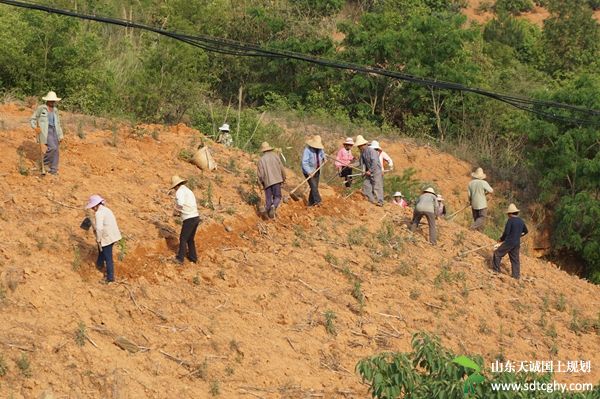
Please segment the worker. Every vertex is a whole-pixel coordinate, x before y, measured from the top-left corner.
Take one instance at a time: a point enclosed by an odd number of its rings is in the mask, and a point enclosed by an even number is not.
[[[182,265],[186,256],[190,262],[194,263],[198,260],[195,243],[195,236],[200,220],[196,199],[194,193],[184,184],[188,181],[176,175],[171,177],[171,190],[174,190],[175,202],[173,214],[181,217],[182,225],[180,233],[178,252],[174,260],[177,264]]]
[[[281,160],[274,148],[270,146],[268,142],[263,142],[260,147],[260,152],[263,154],[260,159],[257,166],[257,176],[260,183],[263,187],[265,194],[265,211],[269,218],[273,219],[276,215],[276,211],[282,199],[281,189],[281,185],[285,182],[286,178],[285,170]]]
[[[105,201],[100,195],[94,194],[89,199],[85,209],[92,209],[95,213],[95,233],[99,251],[96,263],[97,268],[101,270],[106,266],[106,282],[111,283],[115,281],[114,271],[113,250],[114,243],[118,242],[122,237],[113,213],[109,208],[105,206]]]
[[[232,147],[233,141],[232,137],[230,133],[230,129],[229,124],[225,123],[223,125],[219,127],[219,135],[217,141],[218,142],[228,147]]]
[[[34,112],[30,120],[31,127],[36,130],[38,142],[47,146],[46,151],[41,162],[45,165],[50,165],[49,173],[53,175],[58,175],[59,157],[59,145],[63,138],[63,133],[58,110],[56,103],[61,100],[54,91],[49,91],[47,95],[41,99],[46,103],[39,106]]]
[[[524,222],[519,216],[519,210],[512,202],[506,211],[508,218],[502,235],[495,246],[495,250],[493,254],[493,270],[498,273],[500,272],[500,265],[503,257],[508,253],[511,264],[511,273],[512,277],[518,280],[520,277],[520,262],[519,257],[521,237],[525,236],[529,232]]]
[[[375,204],[378,206],[383,206],[384,202],[383,175],[382,168],[377,151],[370,147],[368,142],[362,135],[358,135],[355,144],[361,152],[359,165],[362,167],[365,178],[363,182],[363,194],[367,197],[370,202]]]
[[[439,218],[444,216],[445,218],[446,214],[446,208],[444,203],[444,199],[442,195],[440,194],[438,194],[436,198],[438,205],[438,210],[436,214],[437,217]]]
[[[378,141],[377,140],[373,140],[370,145],[370,147],[377,151],[379,155],[379,159],[382,167],[382,170],[385,174],[385,172],[392,171],[394,166],[393,161],[389,155],[384,151],[382,149]]]
[[[403,195],[401,192],[398,191],[393,194],[393,198],[391,202],[393,204],[401,207],[402,208],[407,208],[408,206],[408,204]]]
[[[423,216],[425,216],[427,220],[429,228],[429,241],[432,245],[436,245],[437,241],[436,220],[436,216],[438,212],[438,204],[435,191],[430,187],[425,189],[418,199],[413,213],[413,217],[410,230],[414,232],[418,226]]]
[[[325,153],[321,138],[318,134],[307,138],[302,158],[302,171],[310,187],[310,191],[308,205],[310,207],[316,207],[321,205],[322,200],[318,189],[320,173],[320,169],[325,161]]]
[[[351,165],[354,160],[354,156],[352,153],[352,147],[354,146],[354,142],[352,138],[348,136],[343,143],[336,156],[335,165],[336,168],[340,177],[344,178],[344,184],[347,188],[351,187],[352,183],[352,177],[350,176],[352,173],[352,169]]]
[[[475,172],[470,174],[473,178],[468,185],[468,195],[469,203],[472,209],[472,213],[474,222],[471,226],[471,229],[481,231],[485,224],[485,220],[487,216],[487,200],[486,195],[494,193],[492,188],[485,179],[487,177],[480,166]]]

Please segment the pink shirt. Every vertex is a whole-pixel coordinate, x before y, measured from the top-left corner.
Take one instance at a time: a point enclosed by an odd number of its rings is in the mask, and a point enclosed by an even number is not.
[[[336,168],[340,169],[345,166],[349,166],[352,162],[354,159],[354,157],[351,151],[352,150],[346,150],[343,146],[338,152],[336,156],[336,159],[335,164]]]
[[[395,198],[391,203],[399,206],[403,208],[409,207],[408,206],[408,204],[402,197],[398,202]]]

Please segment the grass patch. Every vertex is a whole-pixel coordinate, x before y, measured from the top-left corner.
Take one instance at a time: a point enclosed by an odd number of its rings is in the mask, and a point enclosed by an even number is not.
[[[361,226],[361,227],[354,228],[349,231],[347,235],[347,241],[350,246],[354,246],[361,245],[366,241],[366,236],[368,232],[368,231],[365,227]]]
[[[327,252],[324,257],[325,261],[330,264],[336,266],[338,265],[338,258],[333,255],[332,253],[328,252]]]
[[[75,341],[78,346],[82,347],[85,345],[86,339],[86,325],[81,321],[80,321],[77,328],[75,332]]]
[[[566,310],[567,303],[565,295],[561,293],[557,299],[555,305],[556,310],[560,311],[562,312]]]
[[[337,317],[335,313],[331,310],[327,310],[324,314],[325,320],[324,327],[325,325],[326,332],[330,335],[335,336],[337,335],[337,331],[335,325],[335,321]]]
[[[8,366],[3,356],[0,353],[0,377],[1,377],[5,376],[8,372]]]
[[[71,264],[72,266],[72,270],[74,271],[78,271],[81,267],[82,260],[81,257],[81,252],[79,246],[75,245],[73,248],[74,253],[73,256],[73,260]]]
[[[353,287],[351,294],[357,301],[360,306],[361,310],[365,305],[365,297],[363,293],[361,288],[361,284],[359,281],[355,281]]]
[[[212,396],[216,396],[220,395],[220,382],[217,380],[213,380],[210,384],[210,389],[209,391]]]
[[[22,353],[20,357],[16,360],[16,364],[20,372],[24,377],[28,378],[32,376],[32,373],[30,365],[30,361],[26,354]]]

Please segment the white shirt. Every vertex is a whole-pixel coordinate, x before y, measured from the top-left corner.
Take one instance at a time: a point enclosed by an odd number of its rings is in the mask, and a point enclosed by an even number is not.
[[[196,199],[194,194],[189,188],[182,184],[176,191],[176,203],[182,208],[181,213],[182,221],[191,218],[199,216]]]
[[[381,151],[381,152],[379,155],[380,162],[382,167],[382,170],[385,170],[384,165],[384,161],[386,161],[388,165],[388,170],[392,170],[393,168],[393,162],[391,158],[385,151]]]
[[[119,241],[122,237],[117,224],[115,216],[111,210],[103,205],[100,205],[95,213],[96,231],[96,239],[102,247],[104,247]]]

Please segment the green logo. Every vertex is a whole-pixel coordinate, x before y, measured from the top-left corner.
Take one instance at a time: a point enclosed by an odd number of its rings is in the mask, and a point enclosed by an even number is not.
[[[475,393],[475,389],[476,385],[481,383],[485,381],[485,377],[480,374],[481,369],[478,364],[466,356],[462,355],[453,359],[453,363],[455,363],[465,368],[470,369],[475,371],[466,378],[464,385],[464,392],[466,396],[470,393]]]

